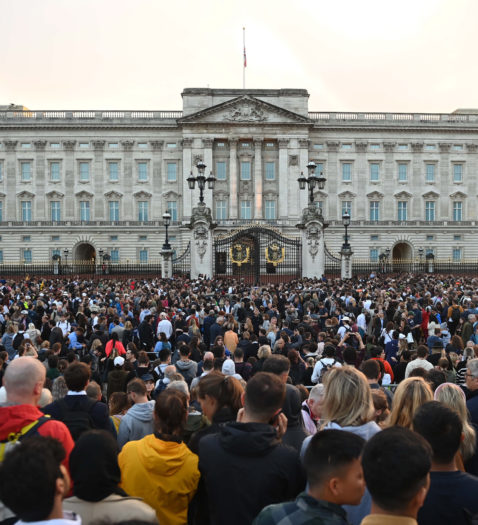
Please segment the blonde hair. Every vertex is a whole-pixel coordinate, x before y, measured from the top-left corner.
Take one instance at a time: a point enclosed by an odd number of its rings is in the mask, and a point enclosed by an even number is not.
[[[343,427],[348,426],[360,426],[372,420],[374,413],[374,408],[370,386],[364,374],[352,367],[344,367],[340,368],[332,368],[324,378],[325,392],[323,411],[325,423],[334,422]]]
[[[399,426],[411,429],[413,417],[417,409],[426,402],[433,400],[433,393],[431,388],[427,382],[421,377],[410,377],[399,384],[395,392],[392,404],[392,408],[389,422],[391,426]]]
[[[262,345],[259,349],[257,355],[259,359],[265,359],[271,357],[272,353],[271,349],[269,345]]]
[[[458,385],[451,383],[445,383],[440,385],[435,391],[434,398],[456,412],[462,421],[464,438],[460,446],[460,450],[463,460],[466,461],[474,455],[476,447],[476,433],[473,427],[470,425],[468,411],[466,405],[466,399],[463,391]]]

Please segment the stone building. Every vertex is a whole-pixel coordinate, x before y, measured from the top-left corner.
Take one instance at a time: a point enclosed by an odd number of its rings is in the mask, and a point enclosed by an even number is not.
[[[342,213],[351,213],[350,240],[355,258],[376,259],[388,248],[394,258],[409,259],[432,251],[436,257],[458,260],[478,257],[477,233],[478,115],[474,110],[462,110],[449,114],[343,113],[309,111],[306,89],[250,90],[190,88],[183,90],[183,111],[37,111],[18,106],[0,106],[0,262],[48,260],[67,249],[73,260],[92,260],[102,251],[111,255],[111,260],[150,261],[158,258],[165,233],[161,215],[167,210],[171,212],[170,242],[179,254],[186,246],[192,233],[185,227],[198,200],[199,190],[190,191],[186,178],[201,159],[217,179],[214,191],[205,190],[205,198],[217,224],[215,236],[250,222],[270,224],[288,235],[299,236],[296,225],[308,198],[307,191],[299,191],[297,180],[309,161],[314,161],[327,180],[323,191],[316,190],[315,198],[328,224],[325,235],[328,250],[337,253],[343,241]]]

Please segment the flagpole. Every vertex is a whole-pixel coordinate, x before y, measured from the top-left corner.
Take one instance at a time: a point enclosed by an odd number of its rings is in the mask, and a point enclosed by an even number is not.
[[[245,89],[245,71],[247,63],[246,60],[246,56],[245,37],[245,27],[243,27],[243,89]]]

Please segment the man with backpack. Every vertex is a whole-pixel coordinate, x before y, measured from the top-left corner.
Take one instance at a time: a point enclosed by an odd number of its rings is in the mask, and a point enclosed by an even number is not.
[[[24,439],[37,435],[52,437],[59,441],[65,451],[65,457],[62,463],[67,469],[69,456],[74,446],[73,440],[68,429],[62,422],[53,420],[45,415],[37,408],[45,381],[46,369],[38,360],[32,357],[20,357],[11,362],[7,367],[3,379],[7,397],[6,402],[0,405],[0,464],[8,453]],[[12,517],[13,513],[0,502],[0,521]]]
[[[71,435],[75,441],[85,432],[92,429],[102,429],[110,431],[115,435],[109,415],[107,404],[89,399],[86,393],[86,388],[90,378],[90,368],[84,363],[78,362],[74,362],[64,371],[64,378],[69,391],[65,397],[46,406],[43,410],[45,414],[49,414],[52,418],[64,422],[70,431]]]
[[[336,354],[334,345],[328,344],[324,347],[324,351],[323,353],[324,357],[316,362],[312,375],[311,380],[313,384],[322,383],[324,375],[333,367],[342,367],[341,363],[337,360],[335,356]]]

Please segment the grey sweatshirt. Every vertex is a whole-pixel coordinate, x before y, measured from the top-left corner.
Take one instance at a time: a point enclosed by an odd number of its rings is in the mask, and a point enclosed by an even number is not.
[[[153,421],[154,401],[148,401],[148,402],[136,404],[131,407],[122,419],[119,427],[117,440],[120,450],[128,441],[139,440],[148,435],[153,433]]]

